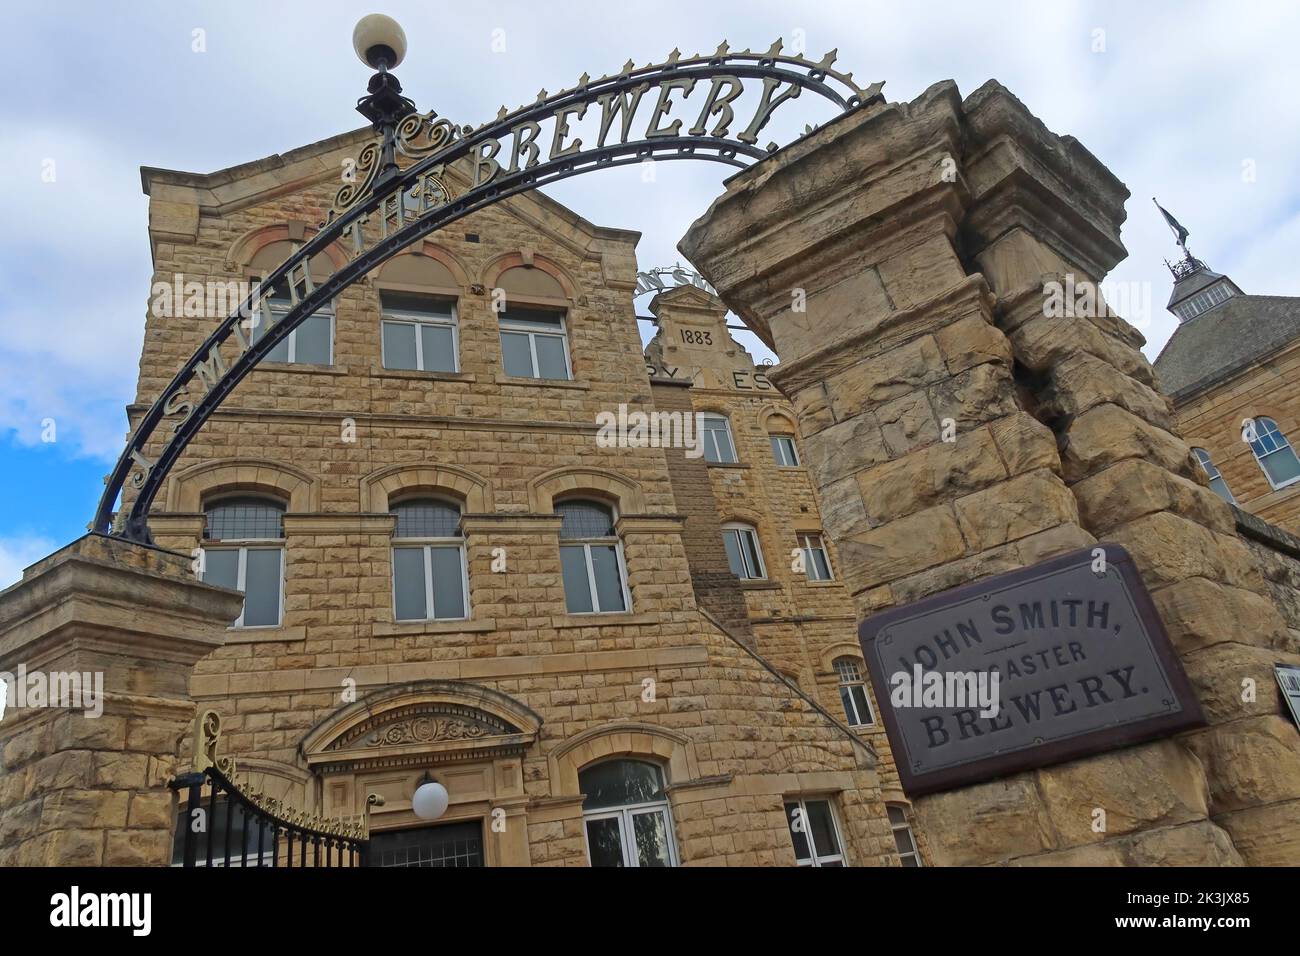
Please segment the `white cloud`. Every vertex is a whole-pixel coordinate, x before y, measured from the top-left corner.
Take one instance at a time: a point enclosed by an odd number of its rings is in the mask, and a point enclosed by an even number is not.
[[[56,546],[53,541],[39,536],[12,536],[0,538],[0,589],[6,588],[20,580],[24,569],[52,552]]]

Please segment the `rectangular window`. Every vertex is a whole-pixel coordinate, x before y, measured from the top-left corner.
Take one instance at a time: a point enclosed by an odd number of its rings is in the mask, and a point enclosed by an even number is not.
[[[245,604],[240,616],[231,627],[239,628],[280,626],[283,600],[282,546],[265,547],[244,546],[236,548],[204,548],[202,581],[241,591],[245,596]]]
[[[390,369],[454,372],[458,371],[458,329],[455,305],[449,301],[432,297],[385,292],[381,296],[383,318],[381,341],[383,367]]]
[[[467,618],[464,550],[458,545],[415,545],[393,547],[394,595],[394,614],[397,621],[440,620],[463,619]]]
[[[828,581],[832,579],[831,569],[823,541],[820,535],[812,534],[801,534],[797,536],[799,546],[803,553],[805,570],[808,580],[813,581]]]
[[[897,805],[888,805],[887,810],[897,849],[903,866],[913,868],[922,866],[921,858],[903,808]]]
[[[551,380],[571,380],[565,316],[561,311],[516,307],[500,313],[499,322],[504,371],[510,376]]]
[[[705,461],[710,463],[733,464],[738,461],[727,418],[717,415],[705,415],[702,420]]]
[[[475,868],[484,866],[482,826],[479,820],[372,834],[370,844],[368,865],[379,867],[442,867]]]
[[[829,799],[799,799],[785,801],[785,811],[798,865],[817,867],[841,867],[845,865],[840,834]]]
[[[265,356],[264,361],[328,366],[333,364],[332,345],[334,326],[334,311],[331,304],[323,307],[305,320]],[[293,305],[286,292],[277,289],[264,302],[264,307],[256,313],[249,340],[255,342],[263,338],[271,327],[286,317]]]
[[[606,613],[627,611],[627,604],[621,558],[617,544],[567,544],[561,546],[561,562],[567,609],[569,613]]]
[[[797,467],[799,463],[796,446],[792,437],[786,436],[772,435],[770,441],[774,459],[778,465],[784,467]]]

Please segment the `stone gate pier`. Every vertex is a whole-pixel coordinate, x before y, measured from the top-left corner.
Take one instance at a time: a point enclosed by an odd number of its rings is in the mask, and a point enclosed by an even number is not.
[[[1141,348],[1142,335],[1104,306],[1062,316],[1043,306],[1052,282],[1083,288],[1101,281],[1125,253],[1119,237],[1128,191],[1080,142],[1048,131],[1008,90],[993,81],[963,99],[952,82],[942,82],[908,103],[877,104],[845,116],[735,177],[679,248],[783,361],[770,377],[795,404],[826,527],[862,616],[1104,540],[1130,550],[1207,716],[1207,726],[1148,743],[918,798],[916,812],[937,864],[1214,865],[1300,863],[1300,749],[1295,728],[1280,714],[1272,664],[1299,661],[1298,648],[1227,505],[1204,486]],[[1105,811],[1105,829],[1094,828],[1098,807]]]
[[[32,566],[18,583],[0,593],[0,671],[16,677],[21,668],[32,688],[77,685],[77,701],[56,702],[47,694],[21,708],[9,699],[0,727],[0,866],[94,865],[165,865],[171,861],[176,799],[167,785],[174,775],[181,744],[196,716],[188,684],[195,663],[225,642],[228,623],[241,612],[242,594],[196,581],[187,556],[90,533]]]

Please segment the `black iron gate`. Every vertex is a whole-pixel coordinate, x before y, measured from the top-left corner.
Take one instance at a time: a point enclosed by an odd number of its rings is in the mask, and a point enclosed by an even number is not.
[[[329,819],[305,812],[249,787],[239,785],[232,758],[217,758],[216,751],[220,733],[220,715],[209,709],[196,718],[191,771],[176,778],[169,785],[184,796],[178,812],[172,866],[241,867],[364,867],[368,861],[368,805],[357,819]]]

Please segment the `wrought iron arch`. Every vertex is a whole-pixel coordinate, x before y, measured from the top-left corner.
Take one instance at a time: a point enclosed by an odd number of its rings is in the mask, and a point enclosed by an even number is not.
[[[765,52],[730,52],[725,40],[713,54],[683,57],[675,49],[665,62],[636,69],[630,60],[620,73],[593,80],[585,74],[575,87],[550,96],[542,89],[536,101],[509,113],[503,106],[495,119],[476,128],[459,127],[431,111],[420,115],[391,74],[378,72],[357,109],[372,120],[382,139],[365,147],[358,158],[354,180],[340,188],[326,222],[286,260],[269,274],[199,347],[142,417],[110,474],[90,529],[149,543],[148,513],[167,476],[194,435],[246,375],[306,318],[406,247],[445,226],[511,196],[593,170],[656,161],[703,159],[743,168],[779,149],[774,142],[760,149],[757,138],[778,106],[808,90],[847,113],[882,99],[880,82],[863,89],[847,74],[834,70],[835,50],[817,62],[783,53],[780,39]],[[601,129],[597,145],[584,149],[579,138],[564,146],[569,117],[583,118],[592,105],[600,106]],[[746,78],[762,81],[759,105],[746,129],[732,136],[729,129],[737,117],[730,104],[742,95]],[[353,258],[318,284],[311,277],[309,260],[337,241]],[[664,125],[673,105],[681,105],[700,82],[709,84],[702,112],[683,136],[684,114]],[[448,165],[468,160],[473,182],[462,195],[453,196],[444,176]],[[658,95],[643,136],[631,138],[631,126],[646,94],[657,87]],[[291,304],[289,312],[273,322],[267,302],[271,289],[287,287]],[[162,424],[178,418],[156,459],[147,458],[144,451]],[[549,153],[542,161],[540,120],[556,120]],[[129,509],[113,514],[119,497],[128,486],[138,492]],[[229,365],[220,348],[234,338],[241,352]],[[513,140],[509,167],[497,159],[506,138]],[[395,160],[398,152],[416,160],[403,171]],[[267,330],[254,340],[253,327],[265,319]],[[188,387],[197,381],[202,394],[191,395]]]

